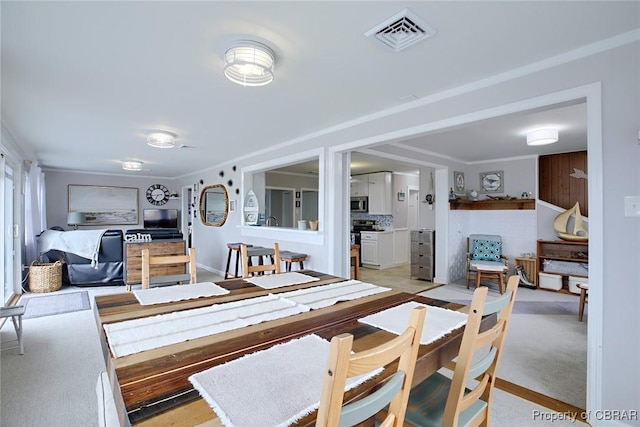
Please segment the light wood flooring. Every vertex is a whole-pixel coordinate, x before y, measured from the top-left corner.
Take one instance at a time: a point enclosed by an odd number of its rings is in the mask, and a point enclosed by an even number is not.
[[[381,270],[366,268],[359,268],[359,280],[381,286],[390,287],[414,294],[438,287],[439,285],[429,281],[415,279],[411,279],[410,274],[410,264],[400,266]]]

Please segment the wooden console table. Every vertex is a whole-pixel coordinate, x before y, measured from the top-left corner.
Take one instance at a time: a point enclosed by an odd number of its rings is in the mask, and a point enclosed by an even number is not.
[[[143,249],[149,249],[150,255],[155,256],[183,255],[186,254],[186,243],[184,240],[170,239],[165,240],[158,240],[151,242],[124,242],[124,257],[125,273],[124,282],[128,285],[137,284],[141,283],[142,271],[141,273],[142,263],[141,255]],[[165,276],[185,274],[185,264],[153,266],[150,271],[150,276]]]

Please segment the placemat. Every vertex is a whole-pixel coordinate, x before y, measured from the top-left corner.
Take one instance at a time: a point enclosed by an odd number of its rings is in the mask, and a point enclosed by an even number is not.
[[[281,287],[318,281],[318,278],[295,272],[285,272],[287,273],[274,274],[244,278],[244,280],[265,289],[273,289]]]
[[[104,325],[110,348],[115,357],[120,357],[135,353],[244,327],[309,311],[309,308],[271,294],[265,296],[209,306],[201,308],[181,311]]]
[[[456,329],[466,324],[467,319],[467,315],[463,313],[439,307],[431,306],[414,302],[409,302],[374,314],[360,319],[358,321],[399,335],[407,329],[411,309],[422,306],[427,307],[423,330],[420,341],[421,344],[428,344],[442,337]]]
[[[219,286],[211,282],[201,282],[201,283],[177,285],[162,287],[158,287],[146,289],[134,290],[133,292],[141,305],[150,305],[206,297],[228,294],[230,291]]]
[[[287,426],[309,413],[318,408],[329,352],[330,343],[316,335],[312,334],[240,358],[193,375],[189,379],[195,388],[215,411],[223,425],[227,427],[262,427]],[[368,374],[347,380],[347,390],[378,374],[381,368]]]
[[[366,296],[380,293],[392,290],[391,289],[355,280],[350,280],[341,282],[304,289],[281,293],[278,296],[289,299],[299,304],[303,304],[313,309],[317,309],[333,305],[340,301],[354,300]]]

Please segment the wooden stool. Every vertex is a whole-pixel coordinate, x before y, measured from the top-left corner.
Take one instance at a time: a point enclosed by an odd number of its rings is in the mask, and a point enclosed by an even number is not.
[[[357,280],[359,279],[359,264],[360,260],[359,257],[359,253],[360,245],[355,244],[351,244],[350,251],[350,259],[354,266],[354,279]]]
[[[243,243],[237,242],[235,243],[227,243],[228,251],[228,256],[226,266],[225,279],[230,278],[238,278],[239,266],[241,256],[240,251],[240,247]],[[234,251],[236,255],[235,270],[234,275],[231,275],[229,270],[231,261],[232,254]],[[253,245],[247,244],[248,247],[252,247]]]
[[[24,353],[24,346],[22,337],[23,333],[22,324],[22,317],[25,312],[25,306],[21,305],[17,306],[5,307],[0,307],[0,318],[6,318],[11,317],[17,336],[18,346],[10,347],[1,350],[6,350],[19,347],[21,356]]]
[[[479,287],[481,282],[481,278],[483,275],[487,278],[497,278],[498,284],[500,294],[503,294],[503,276],[507,269],[506,265],[502,270],[488,269],[480,266],[476,266],[472,265],[471,268],[476,271],[476,275],[475,288]]]
[[[274,258],[274,248],[270,248],[258,246],[247,245],[248,266],[253,266],[253,257],[258,257],[258,265],[264,265],[263,257],[269,257],[271,265],[275,263]],[[258,275],[264,275],[264,272],[257,272]],[[254,273],[251,274],[253,277]]]
[[[579,284],[575,285],[580,289],[580,297],[579,306],[578,319],[579,321],[583,321],[583,319],[584,309],[587,302],[588,296],[588,284],[577,283]]]
[[[304,262],[307,258],[307,254],[298,253],[294,253],[289,251],[281,251],[280,253],[281,257],[281,261],[285,262],[285,271],[289,272],[291,271],[292,263],[299,262],[299,267],[302,271],[304,268]]]

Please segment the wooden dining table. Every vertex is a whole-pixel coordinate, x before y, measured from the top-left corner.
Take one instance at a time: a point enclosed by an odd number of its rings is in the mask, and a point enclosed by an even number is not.
[[[392,338],[393,334],[357,321],[363,317],[411,301],[456,310],[464,309],[463,305],[392,290],[350,301],[343,301],[328,307],[200,338],[119,357],[114,357],[103,326],[111,323],[202,307],[254,297],[344,281],[344,278],[304,269],[300,273],[316,277],[319,281],[273,289],[263,289],[239,278],[215,282],[231,292],[226,295],[144,306],[140,304],[133,293],[120,293],[95,297],[94,312],[112,390],[121,425],[148,426],[170,425],[175,426],[222,426],[214,412],[188,380],[189,376],[254,352],[267,349],[277,344],[310,334],[315,334],[327,340],[341,333],[351,333],[355,337],[354,350],[359,351],[382,343]],[[464,326],[427,345],[421,345],[414,377],[414,385],[423,380],[457,356]],[[380,375],[346,392],[345,401],[369,393],[387,377],[391,369],[386,369]],[[314,425],[315,413],[310,413],[294,425]]]

